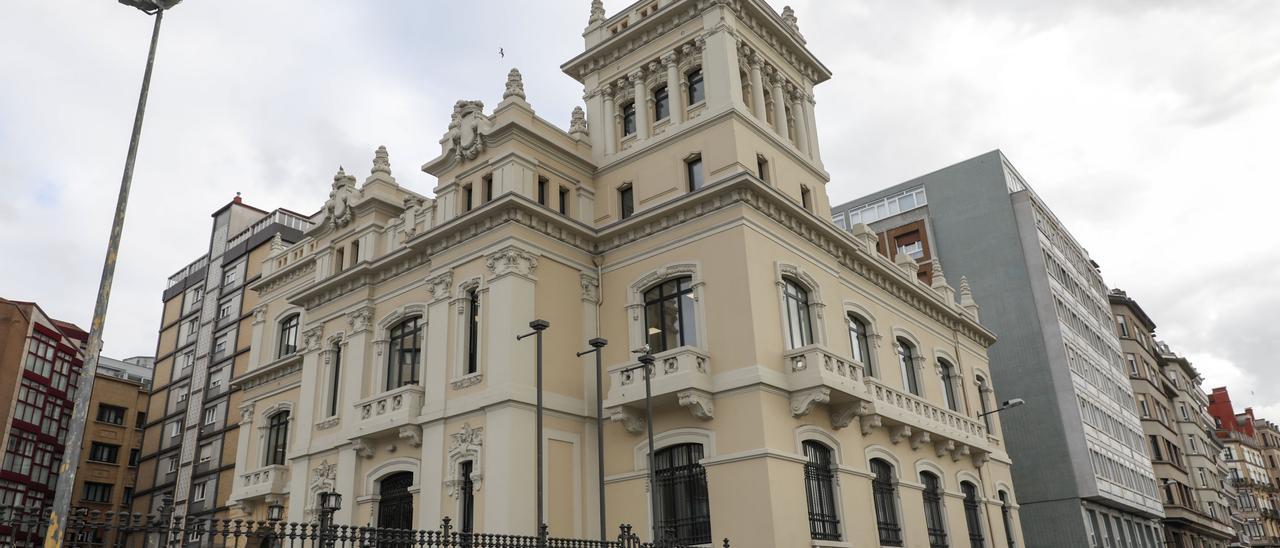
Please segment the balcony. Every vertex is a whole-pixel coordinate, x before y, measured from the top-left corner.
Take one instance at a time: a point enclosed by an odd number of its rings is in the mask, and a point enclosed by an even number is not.
[[[356,436],[364,436],[376,434],[408,425],[419,416],[424,400],[424,388],[415,384],[409,384],[365,399],[355,404],[358,419],[356,425]]]
[[[949,452],[954,461],[968,455],[984,461],[992,446],[983,422],[927,402],[919,397],[885,385],[876,379],[869,379],[865,382],[871,394],[872,412],[888,423],[893,444],[909,437],[913,450],[926,443],[932,443],[939,457]]]
[[[271,495],[282,495],[288,490],[289,476],[289,470],[287,466],[279,465],[271,465],[250,472],[241,474],[232,499],[237,500],[244,500]]]
[[[788,351],[783,354],[784,370],[791,395],[791,412],[797,417],[807,415],[817,403],[827,403],[834,407],[871,401],[865,381],[863,365],[837,355],[817,345],[810,345]]]
[[[685,346],[655,354],[654,373],[650,381],[654,407],[674,403],[688,408],[695,417],[705,420],[713,419],[714,412],[709,357],[699,349]],[[643,414],[645,395],[645,385],[643,373],[640,369],[627,370],[639,366],[638,360],[614,366],[609,369],[610,387],[604,405],[612,420],[621,422],[628,431],[635,433],[644,431]]]

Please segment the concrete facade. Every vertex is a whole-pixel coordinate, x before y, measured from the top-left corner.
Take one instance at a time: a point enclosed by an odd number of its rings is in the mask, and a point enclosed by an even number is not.
[[[139,375],[122,370],[116,374],[100,365],[89,403],[87,421],[82,439],[81,460],[77,474],[72,501],[73,506],[103,512],[130,512],[135,493],[149,393],[146,383],[136,379]],[[95,540],[109,545],[116,540],[109,533]],[[123,362],[108,358],[100,358],[100,362]]]
[[[998,149],[833,208],[833,223],[855,231],[867,224],[886,244],[882,251],[895,259],[918,252],[908,241],[888,242],[886,234],[914,222],[923,226],[930,249],[923,251],[930,261],[942,263],[948,276],[965,278],[974,298],[982,303],[982,322],[999,338],[989,352],[998,400],[1025,398],[1027,405],[1004,414],[1005,431],[1021,500],[1023,526],[1038,533],[1027,541],[1031,547],[1148,547],[1160,544],[1162,507],[1113,322],[1103,279],[1086,252]]]

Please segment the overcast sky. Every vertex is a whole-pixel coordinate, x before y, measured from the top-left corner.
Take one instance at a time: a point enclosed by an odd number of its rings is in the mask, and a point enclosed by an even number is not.
[[[1229,385],[1238,409],[1250,403],[1280,420],[1280,371],[1273,351],[1280,340],[1280,248],[1272,231],[1280,185],[1280,1],[1078,1],[796,0],[793,4],[810,48],[835,74],[817,89],[817,125],[831,182],[827,190],[834,205],[999,147],[1102,266],[1107,284],[1127,290],[1158,323],[1158,335],[1192,360],[1210,386]],[[205,251],[212,212],[241,191],[247,204],[317,211],[339,163],[363,178],[377,145],[387,145],[400,184],[428,194],[436,182],[416,168],[437,154],[454,100],[466,98],[497,104],[509,68],[522,70],[529,101],[542,117],[567,128],[570,110],[581,102],[582,88],[557,67],[580,51],[590,0],[495,1],[188,0],[167,14],[108,321],[105,353],[116,358],[153,353],[166,278]],[[88,327],[150,32],[150,19],[111,0],[9,1],[0,30],[0,296],[38,301],[49,314]],[[605,1],[610,15],[629,2]]]

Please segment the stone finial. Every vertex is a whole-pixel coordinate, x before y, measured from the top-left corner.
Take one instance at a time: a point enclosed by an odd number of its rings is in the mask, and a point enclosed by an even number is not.
[[[281,233],[277,232],[273,237],[270,244],[270,254],[274,256],[285,250],[285,245]]]
[[[507,76],[506,88],[503,95],[504,100],[510,97],[515,96],[521,99],[526,99],[523,83],[522,76],[518,69],[512,68]]]
[[[594,23],[603,22],[605,18],[605,12],[602,0],[592,0],[591,5],[590,12],[589,25]]]
[[[375,156],[373,160],[373,164],[372,173],[380,173],[388,175],[391,174],[388,151],[385,146],[379,146],[375,152]]]
[[[911,276],[914,277],[918,274],[918,265],[909,253],[899,252],[895,254],[894,262],[902,271]]]
[[[980,309],[973,297],[972,292],[967,277],[962,276],[960,284],[960,295],[959,304],[977,321],[978,315]]]
[[[931,260],[932,288],[937,289],[948,286],[945,278],[940,259],[936,257]]]
[[[580,136],[585,137],[588,135],[588,128],[584,111],[580,106],[575,106],[572,112],[569,133],[576,137]]]
[[[798,20],[792,7],[790,6],[785,6],[782,11],[782,16],[783,22],[795,32],[799,33]]]
[[[855,240],[859,242],[868,253],[876,253],[876,246],[878,237],[874,231],[867,225],[863,223],[856,223],[849,229]]]

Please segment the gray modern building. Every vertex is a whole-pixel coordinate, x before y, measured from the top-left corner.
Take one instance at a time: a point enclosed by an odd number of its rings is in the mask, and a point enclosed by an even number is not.
[[[998,341],[990,350],[990,363],[999,401],[1022,397],[1027,404],[1001,414],[1028,546],[1036,548],[1155,548],[1162,545],[1160,522],[1163,510],[1110,309],[1107,288],[1094,261],[998,149],[833,208],[833,222],[848,229],[864,223],[879,235],[881,252],[893,258],[905,252],[921,264],[921,279],[929,278],[941,267],[949,280],[965,280],[981,307],[981,322],[997,334]]]

